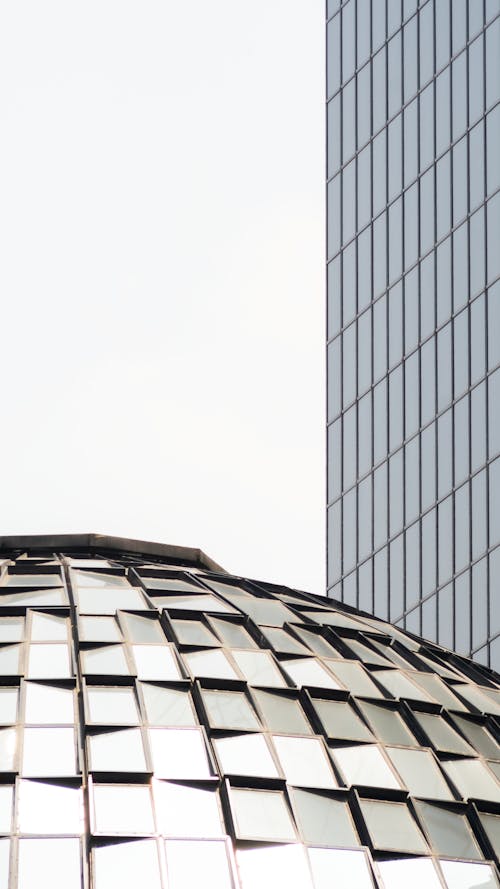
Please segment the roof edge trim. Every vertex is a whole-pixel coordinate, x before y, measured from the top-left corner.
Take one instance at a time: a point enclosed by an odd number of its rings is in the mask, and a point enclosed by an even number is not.
[[[90,532],[92,533],[74,533],[31,535],[0,535],[0,553],[7,551],[19,549],[51,549],[55,551],[67,549],[103,549],[119,552],[131,552],[141,555],[172,559],[184,560],[211,571],[228,573],[199,548],[187,547],[120,537]]]

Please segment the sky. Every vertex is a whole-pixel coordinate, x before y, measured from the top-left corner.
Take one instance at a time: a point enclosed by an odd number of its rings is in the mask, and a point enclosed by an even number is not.
[[[0,332],[1,438],[0,533],[97,532],[198,547],[231,572],[324,594],[325,422],[324,291],[324,0],[85,0],[18,0],[0,5]]]

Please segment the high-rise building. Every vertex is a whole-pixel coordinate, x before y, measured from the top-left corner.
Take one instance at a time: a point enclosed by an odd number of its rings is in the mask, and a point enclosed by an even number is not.
[[[491,670],[344,605],[284,587],[230,576],[198,550],[92,535],[0,538],[0,886],[4,889],[260,889],[398,889],[423,885],[430,889],[500,889],[497,866],[500,853],[500,677]]]
[[[490,0],[329,0],[327,7],[328,179],[328,594],[498,668],[500,656],[500,1]]]

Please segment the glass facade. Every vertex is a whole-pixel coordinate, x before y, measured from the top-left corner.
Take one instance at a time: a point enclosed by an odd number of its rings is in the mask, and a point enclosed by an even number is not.
[[[500,658],[500,0],[329,0],[327,6],[328,262],[328,594],[499,669]]]
[[[500,853],[500,685],[497,673],[329,599],[209,571],[196,560],[190,565],[139,553],[91,550],[42,551],[30,550],[10,550],[0,555],[0,885],[6,889],[135,889],[139,885],[154,889],[254,889],[278,885],[301,889],[395,889],[425,885],[439,889],[500,889],[497,866]]]

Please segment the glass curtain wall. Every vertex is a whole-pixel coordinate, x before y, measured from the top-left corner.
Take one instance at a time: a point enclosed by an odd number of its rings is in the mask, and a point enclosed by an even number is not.
[[[328,0],[327,11],[328,238],[328,594],[499,669],[500,658],[500,0]]]

